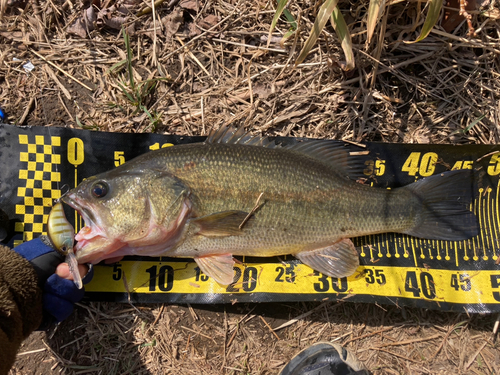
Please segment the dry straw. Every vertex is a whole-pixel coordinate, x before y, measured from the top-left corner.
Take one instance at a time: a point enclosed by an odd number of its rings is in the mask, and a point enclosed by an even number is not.
[[[141,12],[152,2],[99,0],[93,2],[42,0],[28,2],[0,2],[0,103],[12,124],[59,126],[118,132],[155,132],[196,136],[228,122],[244,126],[249,130],[274,135],[343,139],[355,142],[373,140],[388,142],[496,144],[500,142],[500,31],[498,2],[483,2],[483,7],[468,11],[476,34],[472,36],[464,18],[452,29],[443,29],[443,17],[457,16],[460,10],[451,1],[438,14],[435,27],[419,43],[407,44],[425,33],[428,9],[438,2],[395,1],[370,4],[369,0],[337,3],[336,19],[343,18],[348,31],[340,34],[329,22],[332,3],[317,1],[291,1],[282,7],[282,16],[275,17],[277,4],[271,1],[155,1],[154,12]],[[273,374],[300,349],[320,340],[341,342],[354,352],[376,374],[500,373],[498,345],[491,331],[497,317],[400,308],[387,301],[387,306],[327,302],[247,304],[229,306],[125,305],[109,303],[83,303],[72,317],[48,334],[36,334],[27,342],[12,374],[19,373],[112,374]],[[300,65],[294,66],[320,14],[322,28]],[[346,60],[346,42],[352,49],[351,61]],[[36,67],[29,73],[22,67],[29,61]],[[367,30],[374,30],[372,40],[367,44]],[[126,45],[122,28],[130,38]]]

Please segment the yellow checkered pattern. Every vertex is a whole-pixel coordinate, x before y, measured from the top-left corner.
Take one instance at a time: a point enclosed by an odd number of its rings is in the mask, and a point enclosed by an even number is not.
[[[45,227],[54,200],[60,198],[61,194],[58,186],[61,179],[58,170],[58,166],[61,162],[61,155],[57,153],[61,144],[60,137],[53,136],[35,135],[33,139],[24,133],[19,136],[19,143],[21,147],[20,158],[21,166],[18,177],[20,181],[17,193],[18,197],[23,198],[23,204],[16,205],[16,214],[23,215],[24,219],[20,223],[16,223],[15,231],[22,233],[24,242],[30,240],[41,234],[46,234]]]

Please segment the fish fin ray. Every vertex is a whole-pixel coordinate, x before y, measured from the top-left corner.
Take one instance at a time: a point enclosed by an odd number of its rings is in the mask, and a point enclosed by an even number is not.
[[[400,189],[409,190],[418,201],[417,207],[421,210],[415,216],[416,225],[412,228],[401,232],[412,236],[429,239],[458,241],[467,239],[476,236],[479,231],[478,219],[470,209],[470,205],[474,198],[473,180],[474,175],[472,170],[455,170],[428,177],[406,186]]]
[[[349,239],[343,239],[329,246],[317,249],[303,251],[295,255],[300,261],[317,271],[318,271],[328,276],[340,278],[350,276],[355,272],[359,265],[359,256],[351,240]]]
[[[252,135],[241,128],[237,129],[231,126],[223,126],[217,130],[210,133],[205,142],[207,144],[221,143],[228,144],[237,144],[260,147],[271,148],[280,148],[294,151],[313,158],[325,164],[330,166],[341,175],[348,178],[357,179],[364,176],[365,164],[366,158],[361,155],[351,155],[352,151],[366,150],[358,146],[354,146],[345,142],[333,141],[328,142],[324,140],[308,140],[283,146],[281,143],[277,143],[266,136]]]
[[[225,237],[245,234],[243,230],[239,228],[249,214],[247,212],[234,210],[219,212],[193,219],[190,222],[198,227],[196,234],[202,235],[206,237]]]
[[[345,177],[356,179],[360,177],[364,176],[364,171],[367,167],[365,163],[367,159],[365,155],[350,155],[354,151],[359,151],[361,147],[352,145],[337,141],[313,140],[308,140],[297,143],[284,146],[282,148],[306,155],[333,167],[337,172]]]
[[[237,129],[231,126],[223,126],[217,130],[210,133],[205,142],[207,144],[221,143],[228,144],[242,144],[250,146],[254,146],[270,148],[276,148],[281,146],[270,140],[267,136],[253,135],[245,131],[243,127]]]
[[[230,285],[233,281],[234,272],[233,270],[234,262],[232,254],[224,254],[222,255],[216,255],[206,256],[194,258],[201,271],[208,276],[212,278],[218,283],[222,285]]]

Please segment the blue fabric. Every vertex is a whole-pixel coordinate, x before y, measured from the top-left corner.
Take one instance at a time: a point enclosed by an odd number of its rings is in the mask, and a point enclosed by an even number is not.
[[[44,310],[58,322],[60,322],[70,316],[74,309],[74,303],[80,301],[84,295],[84,289],[78,289],[73,281],[62,278],[55,274],[57,266],[64,261],[64,257],[55,251],[52,247],[48,246],[38,238],[17,246],[13,249],[24,258],[31,262],[38,275],[40,285],[43,290],[43,302]],[[93,272],[90,272],[82,279],[85,284],[91,281]]]
[[[36,238],[36,239],[23,243],[14,248],[17,253],[29,261],[30,261],[42,255],[50,252],[55,251],[52,247],[48,246],[42,242],[40,238]]]

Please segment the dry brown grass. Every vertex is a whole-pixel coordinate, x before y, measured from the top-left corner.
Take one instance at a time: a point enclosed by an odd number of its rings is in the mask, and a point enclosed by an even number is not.
[[[266,39],[274,9],[270,1],[166,1],[156,7],[154,14],[134,15],[151,1],[92,1],[108,11],[86,25],[82,17],[90,1],[60,0],[0,1],[0,105],[8,115],[8,122],[29,125],[83,127],[102,131],[206,134],[211,128],[231,122],[265,134],[419,143],[498,143],[500,139],[500,14],[498,1],[485,4],[486,11],[470,11],[477,36],[469,37],[466,23],[449,33],[437,27],[424,41],[410,46],[402,40],[415,40],[423,21],[416,2],[393,3],[378,26],[374,43],[365,47],[367,1],[339,3],[353,36],[357,69],[345,73],[339,66],[344,58],[332,28],[328,25],[307,60],[294,70],[291,66],[314,20],[319,1],[292,2],[288,7],[299,21],[299,33],[282,46],[279,38],[289,27],[280,20],[269,48]],[[491,332],[496,317],[404,309],[395,307],[331,302],[194,307],[154,305],[134,306],[95,302],[79,307],[76,313],[53,332],[34,335],[26,344],[12,373],[119,374],[273,374],[300,349],[319,340],[336,340],[353,350],[375,374],[500,373],[500,350]],[[165,77],[140,103],[159,119],[157,123],[123,95],[118,82],[128,82],[125,66],[108,71],[127,56],[120,27],[130,30],[135,83]],[[273,333],[269,330],[309,311],[309,316]],[[23,65],[30,60],[36,69],[26,74]]]

